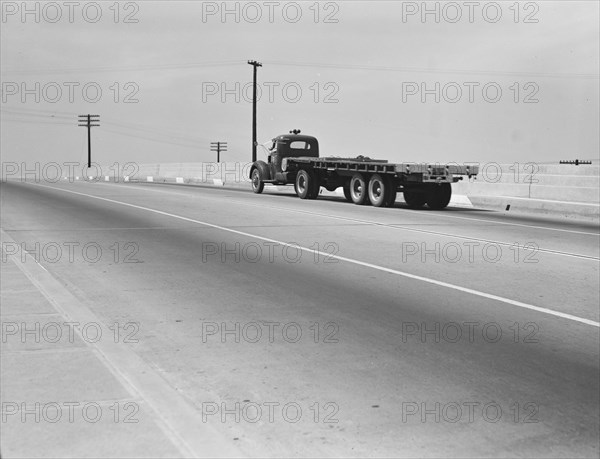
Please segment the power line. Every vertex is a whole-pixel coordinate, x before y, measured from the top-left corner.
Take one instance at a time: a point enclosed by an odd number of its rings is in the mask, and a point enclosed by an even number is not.
[[[527,77],[569,78],[594,79],[600,78],[600,74],[574,73],[527,72],[503,71],[474,70],[464,69],[440,69],[409,67],[378,66],[368,65],[339,64],[323,63],[291,62],[279,61],[265,62],[270,65],[304,67],[328,68],[344,70],[359,70],[382,71],[414,73],[451,74],[466,74],[479,75],[502,76]]]
[[[344,70],[353,70],[435,74],[461,74],[516,77],[556,78],[579,79],[600,79],[600,74],[594,73],[567,73],[545,72],[529,72],[494,70],[468,69],[449,69],[437,68],[384,66],[357,64],[278,61],[267,61],[268,65],[283,66],[324,68]],[[195,62],[183,63],[111,66],[68,68],[46,68],[21,70],[16,68],[2,69],[3,74],[29,75],[50,74],[95,73],[104,72],[141,71],[206,68],[226,66],[243,65],[242,59],[216,62]]]
[[[146,125],[136,124],[119,121],[118,122],[104,121],[104,123],[117,127],[121,128],[125,128],[148,133],[153,134],[163,135],[163,136],[186,140],[192,142],[202,142],[208,140],[208,138],[200,137],[188,137],[181,133],[173,131],[166,130],[161,127],[157,127]]]
[[[205,143],[199,140],[195,141],[197,143],[183,143],[166,140],[124,132],[117,130],[118,129],[104,127],[99,133],[98,136],[102,139],[104,132],[107,132],[124,136],[143,140],[151,142],[160,143],[175,146],[192,149],[197,151]],[[51,121],[47,121],[35,119],[34,120],[28,119],[3,119],[3,122],[29,124],[43,124],[55,126],[58,125],[73,126],[73,122]],[[82,141],[85,145],[85,138],[82,136]],[[106,121],[102,122],[106,124]],[[116,123],[110,123],[114,125]]]
[[[18,108],[8,107],[1,107],[0,112],[4,112],[4,111],[16,113],[24,115],[33,116],[47,116],[67,118],[73,119],[71,118],[78,115],[74,112],[59,112],[55,110],[49,110],[29,109],[17,107]]]
[[[203,145],[199,142],[194,145],[181,143],[165,140],[151,138],[146,136],[142,136],[130,133],[124,132],[109,128],[106,128],[102,131],[111,132],[120,135],[135,138],[141,139],[147,141],[179,146],[187,148],[197,149]]]
[[[45,68],[21,70],[16,68],[2,69],[3,74],[27,75],[32,74],[36,75],[41,74],[61,74],[84,73],[114,72],[123,71],[131,72],[136,71],[163,70],[204,68],[237,65],[242,65],[243,61],[239,60],[230,60],[232,61],[182,63],[135,65],[90,67],[68,68]]]
[[[4,119],[1,121],[6,122],[29,124],[38,124],[59,125],[65,125],[72,126],[72,122],[56,122],[37,120],[32,120],[12,119]]]
[[[181,143],[172,142],[169,140],[153,139],[146,137],[130,135],[130,137],[145,138],[148,140],[196,148],[200,147],[204,143],[210,139],[202,137],[189,137],[177,132],[165,130],[164,128],[154,126],[117,121],[102,120],[104,124],[116,127],[122,129],[132,130],[157,136],[161,136],[177,140],[181,140],[189,143],[185,145]],[[72,122],[60,122],[64,120],[71,120],[76,115],[60,112],[37,110],[2,108],[2,112],[6,115],[19,117],[17,119],[3,118],[4,121],[15,122],[41,124],[57,124],[72,125]],[[36,118],[46,119],[48,121],[43,121]],[[122,134],[118,130],[113,132]]]

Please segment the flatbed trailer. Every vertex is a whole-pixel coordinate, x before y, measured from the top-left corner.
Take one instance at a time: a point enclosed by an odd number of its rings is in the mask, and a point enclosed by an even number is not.
[[[419,208],[425,205],[433,209],[443,209],[449,204],[452,192],[451,184],[463,179],[464,175],[469,178],[478,175],[478,166],[450,164],[418,163],[390,163],[386,160],[377,160],[362,156],[354,158],[319,157],[317,141],[315,137],[298,135],[300,131],[294,131],[289,135],[279,136],[273,140],[273,146],[270,151],[268,162],[258,161],[253,164],[250,173],[254,193],[262,193],[265,182],[280,185],[293,185],[298,196],[303,199],[317,199],[321,185],[331,192],[342,186],[347,200],[359,205],[368,204],[378,207],[390,207],[395,203],[398,191],[402,191],[407,205],[413,208]]]

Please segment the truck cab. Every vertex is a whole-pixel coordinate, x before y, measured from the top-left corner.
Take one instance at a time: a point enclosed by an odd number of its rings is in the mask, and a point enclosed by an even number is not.
[[[288,173],[282,172],[282,161],[286,158],[311,157],[319,158],[319,147],[317,139],[315,137],[299,134],[300,131],[293,130],[290,134],[277,136],[273,141],[271,149],[269,151],[268,161],[271,178],[278,182],[288,183],[293,181],[295,177],[288,177]]]
[[[256,161],[251,168],[250,175],[255,191],[262,190],[263,183],[282,184],[294,183],[296,177],[297,171],[282,171],[282,161],[287,158],[298,158],[300,157],[319,158],[319,147],[318,140],[314,137],[306,135],[301,135],[299,130],[293,130],[288,134],[280,135],[272,139],[272,143],[268,153],[267,164],[263,161]]]

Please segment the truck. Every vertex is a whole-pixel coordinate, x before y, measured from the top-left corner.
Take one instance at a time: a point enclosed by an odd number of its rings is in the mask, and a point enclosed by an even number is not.
[[[293,185],[297,196],[303,199],[315,199],[319,196],[321,187],[333,192],[341,187],[347,201],[360,205],[372,205],[376,207],[392,207],[396,200],[398,192],[402,192],[405,202],[410,208],[417,209],[426,206],[435,210],[444,209],[449,204],[452,193],[451,184],[466,177],[470,178],[478,175],[478,167],[473,165],[414,163],[390,163],[386,160],[378,160],[363,156],[352,158],[330,157],[319,157],[319,141],[313,136],[304,135],[298,130],[293,130],[288,133],[274,138],[269,149],[267,162],[260,160],[254,162],[249,170],[253,193],[263,193],[265,184],[284,185]]]

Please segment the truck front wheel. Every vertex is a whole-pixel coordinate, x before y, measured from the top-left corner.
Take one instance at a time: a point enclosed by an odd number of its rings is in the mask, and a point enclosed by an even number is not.
[[[434,210],[440,210],[445,208],[449,204],[451,197],[452,191],[450,183],[442,183],[444,184],[435,185],[431,187],[427,194],[427,203],[428,207]]]
[[[359,205],[367,204],[369,199],[368,194],[368,187],[366,182],[362,174],[358,173],[352,176],[350,183],[350,193],[352,201],[356,204]]]
[[[264,188],[264,184],[261,179],[261,175],[259,169],[257,168],[253,170],[251,178],[252,188],[252,189],[254,193],[259,194],[263,192]]]

